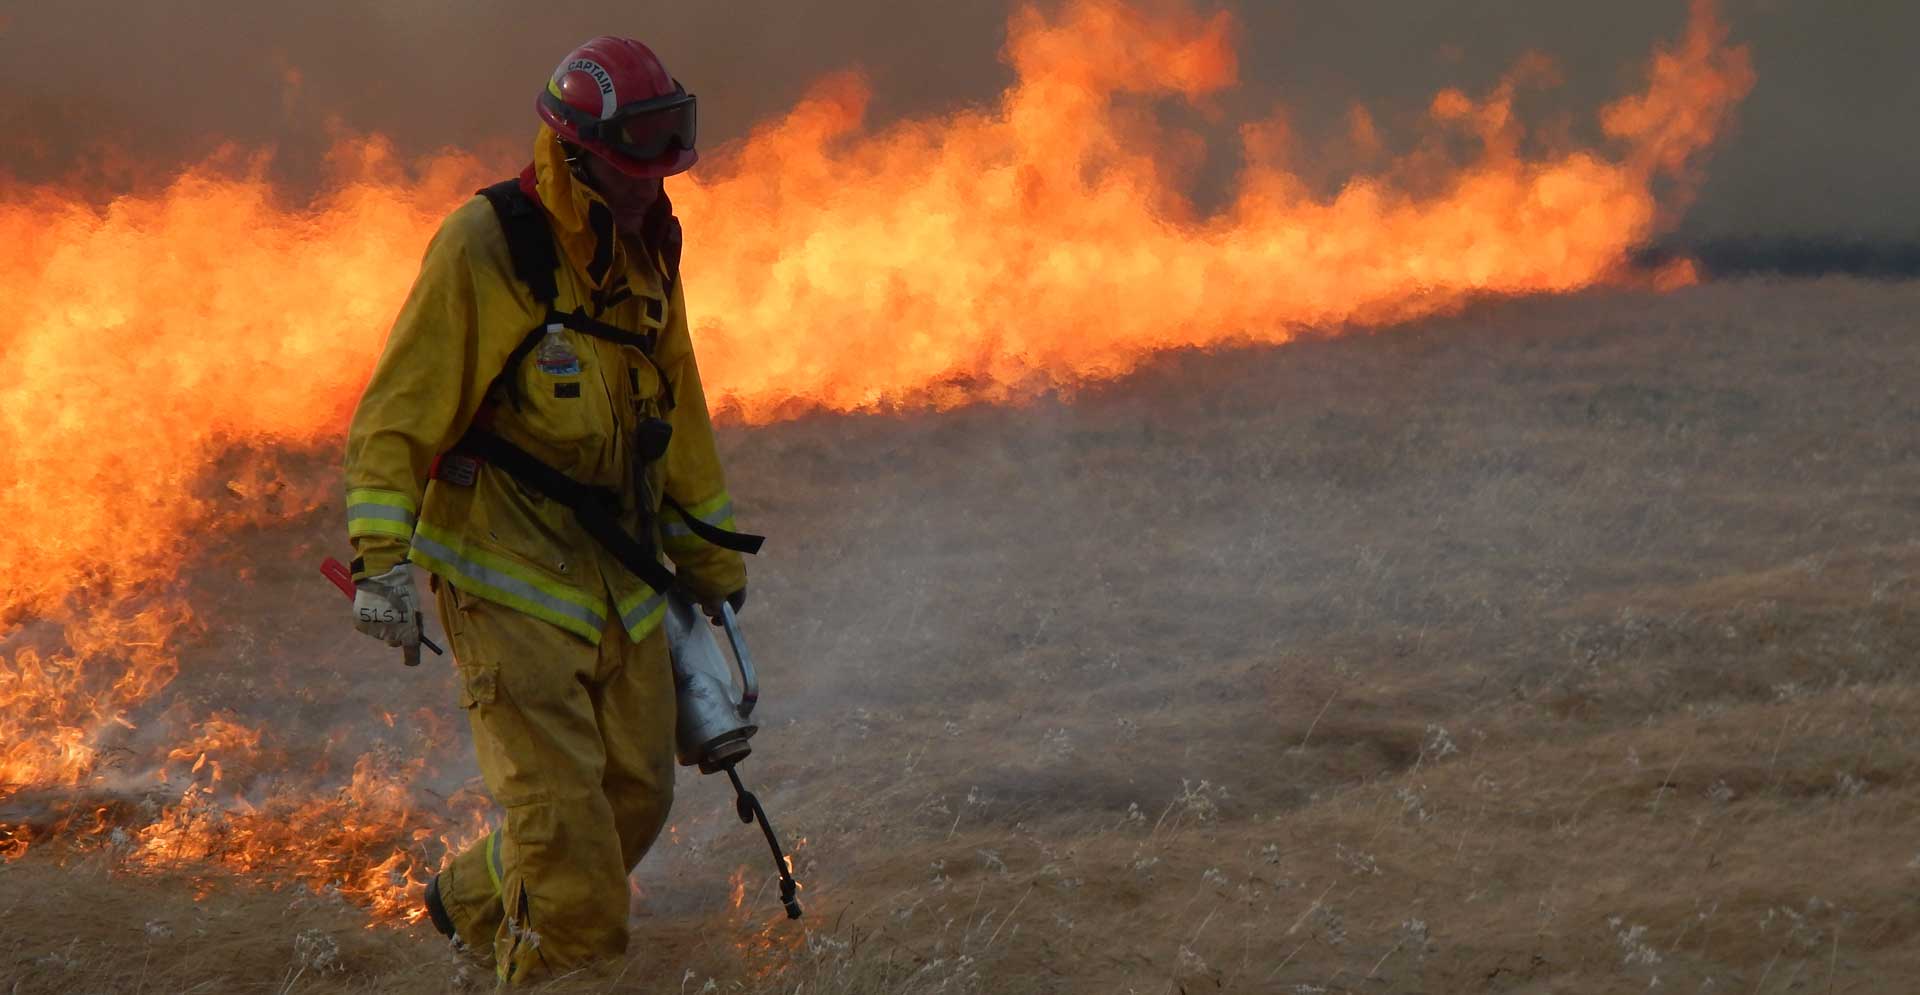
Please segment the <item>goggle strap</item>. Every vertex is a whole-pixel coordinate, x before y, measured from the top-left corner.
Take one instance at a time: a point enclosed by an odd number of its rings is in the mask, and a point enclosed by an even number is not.
[[[580,139],[618,147],[626,145],[623,135],[625,123],[633,117],[677,109],[694,103],[694,99],[678,80],[674,80],[675,92],[626,105],[616,110],[612,116],[604,119],[596,118],[568,104],[549,89],[541,92],[541,99],[545,105],[573,125]],[[674,145],[685,147],[684,143],[675,141]]]

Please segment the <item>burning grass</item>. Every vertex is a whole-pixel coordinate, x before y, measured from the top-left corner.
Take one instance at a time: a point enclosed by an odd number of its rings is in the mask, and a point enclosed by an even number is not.
[[[769,694],[751,779],[795,849],[807,920],[782,919],[759,837],[734,821],[723,784],[683,779],[673,829],[636,880],[634,952],[608,976],[562,979],[552,989],[759,992],[1585,991],[1900,991],[1919,979],[1915,768],[1916,420],[1909,390],[1917,285],[1827,281],[1506,303],[1376,336],[1165,358],[1116,386],[1025,406],[898,418],[815,417],[726,435],[747,518],[773,533],[747,620]],[[339,886],[204,860],[139,872],[107,818],[81,853],[41,844],[0,867],[0,976],[24,993],[105,990],[462,991],[488,987],[490,975],[419,927],[376,929]],[[236,535],[204,562],[253,564],[257,606],[183,643],[176,693],[230,707],[274,760],[221,766],[221,780],[265,799],[274,770],[309,767],[342,785],[369,751],[437,769],[309,819],[314,861],[356,851],[350,821],[394,794],[422,825],[472,773],[445,671],[408,672],[351,633],[312,560],[335,540],[337,508],[291,526]],[[228,730],[210,726],[168,766],[170,794],[213,771]]]
[[[0,802],[24,813],[0,822],[0,852],[13,858],[52,841],[71,851],[91,835],[153,871],[206,866],[337,890],[390,917],[414,906],[426,872],[478,829],[478,805],[446,803],[463,779],[432,747],[451,738],[434,708],[393,709],[326,664],[341,662],[304,602],[258,630],[243,594],[312,580],[304,561],[260,562],[233,540],[333,512],[332,447],[421,246],[442,214],[489,170],[455,152],[406,167],[376,138],[342,141],[332,154],[336,182],[310,204],[292,205],[233,149],[155,192],[100,201],[96,191],[45,188],[0,190],[0,294],[19,301],[17,320],[0,331],[0,513],[29,541],[0,546]],[[858,78],[832,76],[675,192],[703,247],[687,263],[701,302],[693,320],[717,406],[733,421],[759,424],[820,411],[931,410],[1033,398],[1115,378],[1169,349],[1290,340],[1307,326],[1374,326],[1457,310],[1475,299],[1636,282],[1629,252],[1661,231],[1754,77],[1707,0],[1696,0],[1680,38],[1659,45],[1635,86],[1595,114],[1602,137],[1592,149],[1529,133],[1512,112],[1515,92],[1552,76],[1537,55],[1484,95],[1445,90],[1430,103],[1421,149],[1318,200],[1290,170],[1282,122],[1248,122],[1238,191],[1214,216],[1202,217],[1182,191],[1192,162],[1137,150],[1191,148],[1198,138],[1152,122],[1163,104],[1198,113],[1237,76],[1231,17],[1173,4],[1070,0],[1014,13],[1005,50],[1015,80],[995,105],[869,128]],[[905,627],[952,619],[917,575]],[[1067,760],[1085,739],[1057,725],[1042,749]],[[1076,510],[1022,505],[1018,491],[1002,496],[1015,513],[1050,521]],[[1051,613],[1024,640],[1022,654],[1044,650]],[[1664,287],[1691,281],[1683,264],[1653,276]],[[249,724],[230,709],[239,700],[273,722]],[[316,665],[296,674],[279,669],[290,653]],[[336,535],[313,532],[308,548],[333,550]],[[84,353],[90,373],[76,382],[71,358]]]

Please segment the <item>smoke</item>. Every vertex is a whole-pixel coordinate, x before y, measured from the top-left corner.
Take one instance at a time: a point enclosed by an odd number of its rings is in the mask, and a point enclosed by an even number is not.
[[[1775,276],[1805,278],[1836,274],[1885,279],[1909,279],[1920,277],[1920,240],[1789,236],[1773,237],[1718,237],[1688,245],[1669,242],[1636,254],[1637,265],[1653,270],[1682,256],[1690,259],[1700,272],[1709,278],[1752,276]]]
[[[455,145],[505,164],[522,159],[533,128],[533,97],[560,56],[588,37],[611,32],[646,38],[701,99],[706,143],[742,135],[753,122],[782,111],[808,82],[833,71],[864,64],[894,83],[877,107],[887,113],[997,92],[1008,76],[992,59],[1005,15],[996,5],[873,4],[830,9],[760,0],[722,5],[651,5],[643,11],[572,0],[532,8],[499,0],[457,4],[392,4],[363,0],[305,7],[217,0],[158,5],[117,0],[79,0],[56,6],[24,6],[0,24],[0,168],[26,181],[72,179],[120,188],[159,181],[225,145],[276,150],[279,177],[295,184],[319,179],[321,157],[342,134],[384,134],[408,157]]]
[[[998,57],[1008,6],[909,0],[899,3],[789,4],[768,0],[619,8],[573,0],[530,8],[500,0],[460,4],[387,4],[364,0],[325,5],[268,5],[219,0],[157,5],[120,0],[76,0],[58,5],[20,5],[0,18],[0,172],[29,182],[62,179],[103,192],[155,184],[226,145],[275,151],[275,175],[294,189],[320,181],[324,153],[342,134],[385,134],[405,157],[457,146],[504,170],[521,161],[531,129],[531,95],[562,52],[595,33],[626,33],[647,39],[702,99],[704,138],[710,148],[789,108],[808,84],[833,71],[858,68],[872,81],[875,121],[994,100],[1012,76]],[[1610,5],[1483,0],[1418,3],[1224,2],[1240,26],[1241,85],[1217,98],[1220,122],[1258,119],[1281,103],[1305,155],[1301,175],[1327,189],[1384,153],[1442,86],[1483,91],[1528,52],[1551,52],[1560,86],[1526,97],[1550,108],[1590,108],[1623,89],[1623,70],[1643,59],[1646,38],[1671,35],[1685,15],[1677,0],[1632,0]],[[1834,6],[1806,0],[1729,0],[1724,9],[1736,41],[1751,45],[1761,81],[1677,235],[1682,245],[1755,238],[1880,243],[1920,240],[1920,148],[1909,115],[1920,102],[1920,79],[1907,70],[1906,40],[1920,33],[1920,8],[1891,2]],[[1239,165],[1229,133],[1193,180],[1203,205]]]
[[[766,3],[678,9],[658,23],[580,6],[548,10],[535,22],[500,2],[398,11],[366,2],[336,5],[323,13],[207,2],[162,13],[148,7],[92,1],[66,5],[58,14],[25,11],[0,24],[0,122],[10,134],[1,165],[23,180],[54,178],[105,192],[165,183],[182,164],[202,161],[225,147],[274,150],[273,176],[294,191],[324,179],[326,155],[344,134],[386,135],[404,156],[449,146],[472,150],[482,162],[504,170],[520,161],[529,129],[531,94],[558,54],[585,37],[605,31],[642,35],[655,43],[706,103],[710,139],[723,142],[790,108],[810,82],[849,65],[862,66],[868,80],[829,91],[872,95],[864,107],[869,122],[989,99],[1004,90],[1011,71],[996,59],[1004,12],[991,5],[900,6],[820,11]],[[1470,10],[1408,12],[1387,6],[1324,11],[1302,5],[1240,6],[1237,48],[1240,87],[1217,91],[1226,75],[1204,72],[1185,88],[1175,66],[1158,79],[1151,58],[1131,71],[1150,75],[1135,88],[1108,81],[1115,90],[1180,90],[1196,102],[1170,112],[1195,116],[1194,129],[1231,128],[1234,121],[1264,121],[1274,105],[1284,103],[1294,116],[1274,124],[1271,145],[1307,161],[1303,181],[1325,189],[1338,185],[1350,169],[1397,155],[1407,120],[1428,113],[1430,95],[1442,86],[1460,86],[1449,106],[1476,117],[1496,107],[1506,114],[1506,96],[1476,104],[1459,93],[1508,92],[1512,99],[1554,107],[1590,108],[1620,90],[1622,67],[1642,64],[1648,38],[1676,34],[1680,6],[1649,1],[1600,13],[1586,10],[1548,16],[1516,4],[1482,4]],[[902,500],[866,510],[856,528],[824,529],[821,515],[796,516],[786,534],[797,535],[812,524],[816,554],[825,545],[829,561],[847,562],[855,550],[885,549],[892,559],[856,563],[873,568],[828,584],[793,567],[792,579],[782,584],[779,564],[765,573],[771,590],[800,590],[809,582],[834,593],[832,606],[848,624],[803,626],[793,608],[794,658],[834,660],[849,649],[842,636],[865,618],[854,609],[895,600],[907,609],[861,650],[868,661],[935,664],[967,630],[1000,634],[1022,664],[1049,662],[1031,653],[1042,635],[1085,611],[1088,627],[1098,621],[1094,608],[1117,609],[1130,580],[1144,585],[1154,564],[1137,556],[1098,575],[1089,597],[1104,599],[1056,607],[1057,591],[1078,592],[1076,567],[1107,544],[1099,535],[1074,535],[1075,544],[1032,576],[1014,614],[1008,615],[1002,577],[1033,558],[1023,554],[1056,528],[1053,518],[1021,494],[1066,495],[1059,507],[1100,509],[1126,524],[1109,534],[1154,536],[1165,510],[1154,491],[1114,488],[1111,480],[1139,469],[1129,445],[1119,447],[1128,457],[1103,467],[1066,467],[1036,472],[1029,454],[1003,448],[954,465],[978,472],[987,463],[989,489],[973,478],[948,483],[946,503]],[[127,292],[102,277],[107,250],[134,244],[110,225],[59,271],[71,293],[45,296],[66,317],[70,300],[100,298],[142,314],[139,341],[176,359],[212,342],[225,348],[201,348],[217,375],[203,378],[152,376],[155,364],[135,365],[151,382],[190,384],[202,395],[245,401],[249,425],[285,446],[326,436],[338,421],[304,413],[293,431],[278,431],[264,414],[276,406],[219,378],[253,373],[233,370],[236,343],[259,343],[245,321],[223,321],[200,298],[211,274],[246,275],[244,292],[218,298],[243,303],[245,313],[296,314],[324,334],[277,337],[270,359],[298,369],[302,376],[274,378],[340,397],[341,366],[318,369],[288,343],[314,342],[337,363],[369,351],[343,348],[333,328],[373,329],[364,313],[335,326],[311,321],[319,303],[349,301],[356,307],[385,314],[398,284],[371,292],[315,294],[278,285],[279,293],[301,293],[294,306],[263,307],[271,288],[256,287],[256,275],[290,270],[344,281],[356,275],[353,262],[369,273],[405,276],[409,262],[359,250],[344,257],[284,255],[268,264],[230,266],[290,238],[306,246],[334,234],[339,245],[388,247],[418,244],[378,226],[423,228],[429,215],[414,206],[451,201],[452,179],[425,185],[435,196],[344,199],[352,209],[335,213],[337,227],[321,230],[309,219],[261,223],[276,216],[253,187],[219,187],[209,200],[242,208],[197,230],[217,235],[197,257],[153,217],[194,220],[186,215],[143,212],[124,205],[119,215],[128,232],[158,233],[168,252],[121,266]],[[277,792],[267,779],[286,764],[270,753],[243,770],[235,760],[218,767],[221,752],[246,753],[230,744],[227,718],[195,711],[169,722],[172,701],[260,700],[260,689],[228,671],[185,669],[165,699],[126,692],[117,680],[108,707],[84,716],[93,726],[126,728],[128,737],[172,742],[183,728],[193,744],[168,753],[170,783],[211,791],[216,780],[247,804],[246,833],[296,826],[335,815],[334,805],[382,803],[380,824],[389,830],[416,825],[409,786],[453,784],[464,771],[423,770],[388,758],[425,756],[425,745],[445,741],[442,731],[407,725],[410,715],[379,715],[393,739],[333,741],[313,783],[333,785],[352,769],[352,790],[309,807],[305,791]],[[280,589],[296,589],[296,571],[322,600],[302,601],[292,623],[279,613],[249,618],[207,617],[202,623],[222,640],[247,642],[238,650],[205,653],[207,659],[246,661],[255,642],[263,659],[298,660],[309,669],[277,678],[261,714],[303,716],[263,741],[308,742],[352,714],[365,719],[377,702],[347,653],[315,654],[298,649],[336,638],[338,606],[309,570],[312,551],[336,535],[331,523],[299,548],[261,559],[279,572]],[[203,856],[187,844],[206,838],[195,792],[139,836],[169,860]],[[391,864],[372,862],[393,852],[390,840],[371,832],[358,848],[360,888],[374,900],[397,900]],[[1214,150],[1239,148],[1233,141],[1202,145],[1191,172],[1202,205],[1209,183],[1217,190],[1243,164]],[[164,432],[162,438],[198,440],[208,422],[185,405],[154,406],[151,390],[136,399],[142,408],[168,407],[121,423],[170,426],[175,418],[197,427]],[[176,341],[156,333],[163,309],[139,294],[184,286],[196,292],[186,303],[187,320],[164,326],[188,336]],[[1114,429],[1091,415],[1084,424],[1049,423],[1032,430],[1031,448],[1046,452],[1047,435],[1078,432],[1095,438]],[[1191,465],[1166,455],[1162,476],[1191,482],[1226,480],[1230,466]],[[763,226],[745,210],[724,211],[727,201],[714,199],[704,231],[712,241],[727,227]],[[70,645],[79,633],[101,644],[156,647],[143,633],[69,628],[59,634]],[[808,150],[816,162],[856,167],[875,158],[842,157],[830,134]],[[1528,140],[1573,143],[1595,125],[1570,119]],[[1742,222],[1798,224],[1791,212],[1757,200]],[[227,486],[236,502],[258,505],[257,494],[282,492],[235,475]],[[1000,503],[1017,509],[968,535],[953,526]],[[71,659],[53,658],[47,673],[79,672],[92,658],[78,645]],[[327,409],[282,386],[273,399],[302,413]],[[982,314],[1020,313],[1037,327],[1068,327],[1033,308],[1000,308]],[[830,122],[844,126],[857,119],[848,102],[820,101]],[[224,505],[207,504],[209,517],[171,516],[170,524],[226,523]],[[1076,316],[1097,313],[1098,308],[1054,295],[1035,295]],[[831,437],[812,448],[871,460],[872,446],[835,446]],[[1860,220],[1814,212],[1837,230],[1864,230]],[[142,672],[164,685],[176,678],[169,659]],[[1527,89],[1497,87],[1517,63],[1525,69]],[[950,342],[964,321],[925,320],[904,325],[945,329]],[[965,293],[921,298],[946,303],[992,300],[987,294]],[[1751,150],[1720,159],[1734,169],[1767,157]],[[173,272],[147,263],[160,257],[177,270],[193,267],[192,279],[167,279]],[[811,285],[808,303],[816,317],[832,299]],[[147,355],[129,343],[100,351],[123,359]],[[979,414],[992,429],[981,436],[1006,435],[1000,413]],[[1433,60],[1403,65],[1396,53],[1431,50]],[[1392,254],[1362,248],[1347,257],[1372,264]],[[1560,59],[1552,68],[1524,57],[1533,50],[1554,52]],[[27,235],[50,226],[43,211],[18,228]],[[1126,649],[1115,646],[1106,659],[1067,658],[1075,666],[1109,663]],[[87,341],[68,334],[43,336],[51,348]],[[112,533],[122,560],[128,559],[125,533],[144,530],[121,528]],[[1000,133],[975,121],[962,135],[971,139]],[[829,235],[858,234],[858,225],[819,225]],[[1113,141],[1113,159],[1132,163],[1132,147]],[[61,531],[71,543],[73,510],[63,506]],[[146,539],[172,546],[170,533],[144,529]],[[826,476],[837,486],[860,468],[856,466]],[[1225,493],[1194,497],[1196,504],[1225,503]],[[429,866],[432,852],[411,853],[416,869]],[[856,321],[832,321],[844,342]],[[177,490],[169,478],[151,476],[159,491]],[[1705,205],[1717,195],[1710,179],[1699,195]],[[308,499],[287,502],[294,511],[319,507]],[[1262,305],[1253,318],[1271,320],[1277,309]],[[1122,296],[1096,286],[1094,297],[1110,301]],[[434,825],[434,834],[457,835],[458,826]],[[973,199],[975,219],[994,205]],[[1087,129],[1054,131],[1082,141]],[[1221,299],[1259,301],[1251,295],[1221,294]],[[780,618],[778,601],[757,603]],[[980,149],[981,142],[954,142],[963,151]],[[818,170],[827,183],[846,171]],[[766,198],[741,197],[734,204],[766,203]],[[778,378],[781,390],[792,390],[794,377]],[[333,870],[321,868],[314,880],[332,880]],[[121,471],[124,461],[91,461]],[[1133,242],[1082,238],[1089,245]],[[1523,106],[1515,115],[1531,121],[1537,116]],[[29,242],[20,257],[39,261]],[[1139,200],[1127,195],[1116,202],[1136,208]],[[1536,178],[1539,170],[1519,170],[1521,180]],[[776,305],[782,318],[802,309]],[[1138,430],[1145,437],[1164,430],[1149,425]],[[1260,271],[1264,283],[1275,283],[1271,268]],[[314,700],[335,703],[330,709],[312,709]],[[744,313],[744,307],[719,307],[719,313]],[[63,693],[70,685],[51,681],[46,685]],[[930,586],[929,577],[939,577],[949,588]],[[855,318],[875,310],[861,302]],[[1138,302],[1129,302],[1132,317],[1143,312]],[[752,176],[731,180],[750,189]],[[786,238],[774,250],[805,241]],[[1146,323],[1157,335],[1168,323]],[[1208,548],[1230,548],[1228,536]],[[874,664],[861,677],[885,673]],[[41,653],[26,661],[41,670]],[[959,169],[957,175],[978,176],[979,170]],[[1096,64],[1111,73],[1115,59]],[[772,479],[749,471],[743,479]],[[884,212],[853,217],[895,217]],[[303,265],[276,266],[287,258]]]

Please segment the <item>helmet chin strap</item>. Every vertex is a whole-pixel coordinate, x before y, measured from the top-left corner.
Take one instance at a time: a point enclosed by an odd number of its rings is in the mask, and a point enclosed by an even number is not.
[[[590,192],[610,209],[616,209],[612,199],[593,179],[587,165],[588,157],[595,154],[586,149],[562,138],[558,138],[566,162],[573,179]],[[651,211],[651,206],[646,210]]]

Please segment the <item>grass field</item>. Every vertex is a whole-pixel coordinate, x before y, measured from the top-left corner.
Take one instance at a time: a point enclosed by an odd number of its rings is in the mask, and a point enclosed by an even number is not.
[[[723,434],[744,523],[771,535],[745,619],[763,670],[765,727],[744,770],[797,850],[806,920],[783,920],[759,836],[733,821],[725,782],[682,773],[674,831],[637,874],[633,953],[607,975],[561,979],[552,991],[835,992],[1899,993],[1920,990],[1920,680],[1920,396],[1920,282],[1725,282],[1662,296],[1615,292],[1476,305],[1461,315],[1389,331],[1210,354],[1168,354],[1129,378],[1025,406],[892,416],[820,416]],[[489,988],[492,974],[423,927],[379,927],[341,898],[259,876],[126,870],[111,843],[39,846],[0,868],[0,992],[440,992]],[[354,633],[311,562],[340,544],[337,501],[290,528],[214,537],[188,570],[202,624],[167,700],[267,725],[273,763],[234,778],[350,768],[352,756],[429,757],[439,772],[414,802],[431,809],[473,772],[446,664],[409,671]],[[329,488],[333,453],[290,460]],[[235,572],[247,578],[238,612],[215,597]],[[311,845],[325,854],[339,827],[314,825]]]

